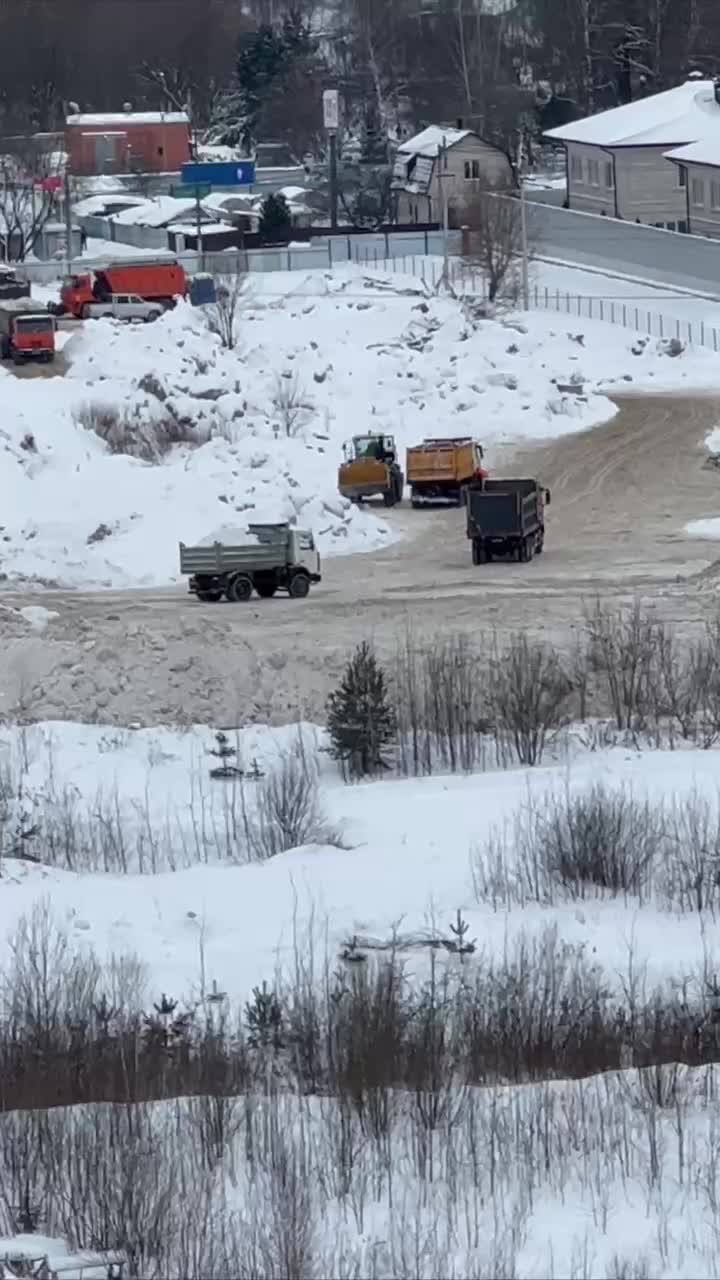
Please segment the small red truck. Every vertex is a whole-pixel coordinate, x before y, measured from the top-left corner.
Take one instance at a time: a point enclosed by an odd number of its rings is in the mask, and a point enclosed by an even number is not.
[[[52,307],[56,314],[69,314],[77,318],[88,318],[93,314],[90,309],[94,304],[108,301],[112,295],[133,295],[147,301],[156,301],[166,308],[172,307],[176,298],[187,294],[187,279],[183,267],[175,261],[143,261],[139,262],[121,262],[83,274],[73,274],[64,280],[61,290],[61,304]]]
[[[52,361],[55,355],[55,320],[42,306],[26,297],[0,300],[0,356],[4,359],[12,359],[17,365],[29,359]]]

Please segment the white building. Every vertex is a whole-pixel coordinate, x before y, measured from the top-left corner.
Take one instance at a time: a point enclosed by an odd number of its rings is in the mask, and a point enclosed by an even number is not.
[[[443,203],[446,198],[452,224],[474,192],[484,188],[511,184],[513,179],[512,169],[507,155],[500,148],[486,142],[471,130],[438,126],[430,126],[420,133],[403,142],[396,153],[392,184],[397,203],[397,220],[402,223],[441,222],[443,215]]]
[[[694,75],[677,87],[548,131],[547,138],[563,143],[566,148],[568,208],[683,231],[696,230],[690,226],[687,186],[689,166],[687,147],[720,136],[720,83]],[[686,161],[681,160],[680,149],[686,149]]]

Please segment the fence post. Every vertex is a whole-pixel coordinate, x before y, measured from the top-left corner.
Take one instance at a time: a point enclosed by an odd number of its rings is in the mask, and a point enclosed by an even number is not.
[[[635,309],[635,331],[639,330],[639,311],[637,307]]]
[[[713,326],[713,347],[715,352],[719,351],[718,350],[718,333],[717,329]]]
[[[559,314],[559,296],[560,298],[559,290],[556,290],[556,305],[555,309]]]
[[[546,285],[545,290],[544,301],[544,305],[545,309],[549,309],[549,298],[548,289]]]
[[[705,347],[705,335],[704,320],[700,322],[700,344]]]
[[[649,334],[652,335],[652,319],[650,311],[648,311],[647,316],[647,322],[648,320],[647,329]]]
[[[292,255],[290,250],[288,248],[287,255],[287,264],[288,270],[292,270]]]
[[[689,344],[693,345],[692,327],[692,323],[688,321],[688,340]]]
[[[627,304],[623,303],[622,311],[623,313],[623,327],[627,327],[627,310],[626,305]]]
[[[660,338],[664,338],[664,332],[663,319],[662,312],[659,316],[659,334]]]
[[[568,315],[571,314],[571,303],[569,291],[566,296],[566,311]]]
[[[615,305],[614,301],[611,301],[611,323],[615,325]]]
[[[602,298],[600,300],[600,320],[603,321],[604,319],[604,302]]]

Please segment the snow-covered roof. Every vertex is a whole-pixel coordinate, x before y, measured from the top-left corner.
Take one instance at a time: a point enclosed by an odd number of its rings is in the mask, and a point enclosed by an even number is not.
[[[720,167],[720,137],[714,134],[699,141],[672,150],[665,153],[665,158],[677,162],[687,164],[697,164]]]
[[[684,83],[668,90],[547,131],[545,136],[559,141],[583,143],[600,146],[669,145],[688,144],[714,134],[720,129],[720,105],[716,102],[713,80],[690,79]]]
[[[397,152],[407,155],[421,155],[431,158],[436,158],[442,145],[449,149],[470,135],[472,131],[468,130],[431,125],[413,137],[402,142]]]
[[[73,114],[66,117],[66,125],[70,126],[93,127],[114,127],[122,125],[170,124],[189,124],[189,118],[186,112],[117,112],[115,113],[89,113]]]
[[[168,196],[163,196],[156,199],[147,200],[140,204],[126,209],[114,215],[112,221],[125,226],[142,226],[152,228],[160,228],[195,210],[196,202],[194,198],[179,198]]]
[[[119,192],[113,194],[89,196],[80,200],[73,205],[73,213],[80,218],[95,215],[102,215],[109,206],[119,205],[123,204],[128,208],[142,205],[148,202],[146,197],[139,197]]]

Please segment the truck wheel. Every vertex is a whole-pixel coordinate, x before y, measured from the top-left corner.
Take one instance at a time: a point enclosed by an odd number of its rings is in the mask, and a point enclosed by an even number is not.
[[[81,312],[81,319],[85,320],[89,319],[91,315],[90,306],[86,304],[82,307]]]
[[[277,588],[277,584],[273,582],[256,582],[255,588],[259,597],[264,598],[271,598],[276,594]]]
[[[472,538],[472,563],[476,566],[483,564],[486,560],[486,553],[484,544],[482,538]]]
[[[542,530],[537,537],[535,548],[535,554],[538,555],[542,554],[544,547],[544,533]]]
[[[391,487],[383,493],[383,502],[385,506],[389,508],[394,506],[397,501],[397,496],[395,482],[394,479],[391,483]]]
[[[228,600],[235,603],[246,602],[252,596],[253,584],[251,578],[243,574],[239,574],[231,580],[227,587],[226,594]]]
[[[310,582],[307,574],[298,571],[290,580],[288,588],[288,593],[291,598],[304,598],[309,594],[310,588]]]

